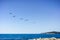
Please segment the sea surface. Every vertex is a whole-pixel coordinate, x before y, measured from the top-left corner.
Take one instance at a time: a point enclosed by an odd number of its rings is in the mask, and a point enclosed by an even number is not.
[[[60,38],[60,34],[0,34],[0,39],[11,40],[17,39],[20,40],[20,39],[25,40],[37,38],[52,38],[50,37]]]

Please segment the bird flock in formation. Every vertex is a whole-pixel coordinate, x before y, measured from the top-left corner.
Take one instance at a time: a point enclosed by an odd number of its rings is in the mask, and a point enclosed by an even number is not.
[[[28,22],[29,20],[30,19],[26,19],[22,17],[20,17],[19,20],[22,20]],[[13,15],[13,13],[10,13],[8,14],[12,15],[13,18],[16,18],[16,15]],[[36,24],[36,21],[30,21],[30,23]]]
[[[20,20],[29,21],[29,19],[25,19],[21,17],[20,19],[19,17]],[[11,16],[14,18],[17,16],[15,15]],[[9,13],[11,15],[14,13]]]

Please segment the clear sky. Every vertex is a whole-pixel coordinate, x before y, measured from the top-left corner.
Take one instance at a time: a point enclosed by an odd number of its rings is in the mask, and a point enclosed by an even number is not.
[[[0,33],[38,33],[52,31],[60,31],[60,1],[58,0],[0,0]]]

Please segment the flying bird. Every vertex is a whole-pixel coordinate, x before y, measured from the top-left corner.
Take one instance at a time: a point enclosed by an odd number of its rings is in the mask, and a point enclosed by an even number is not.
[[[30,21],[27,19],[25,19],[25,21]]]
[[[23,20],[25,18],[20,18],[20,20]]]
[[[8,13],[11,14],[13,13]]]
[[[14,15],[13,17],[15,18],[17,16]]]

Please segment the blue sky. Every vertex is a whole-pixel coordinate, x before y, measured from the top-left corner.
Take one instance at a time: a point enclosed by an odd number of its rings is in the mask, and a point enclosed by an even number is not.
[[[58,0],[0,0],[0,33],[38,33],[52,31],[60,31],[60,1]]]

